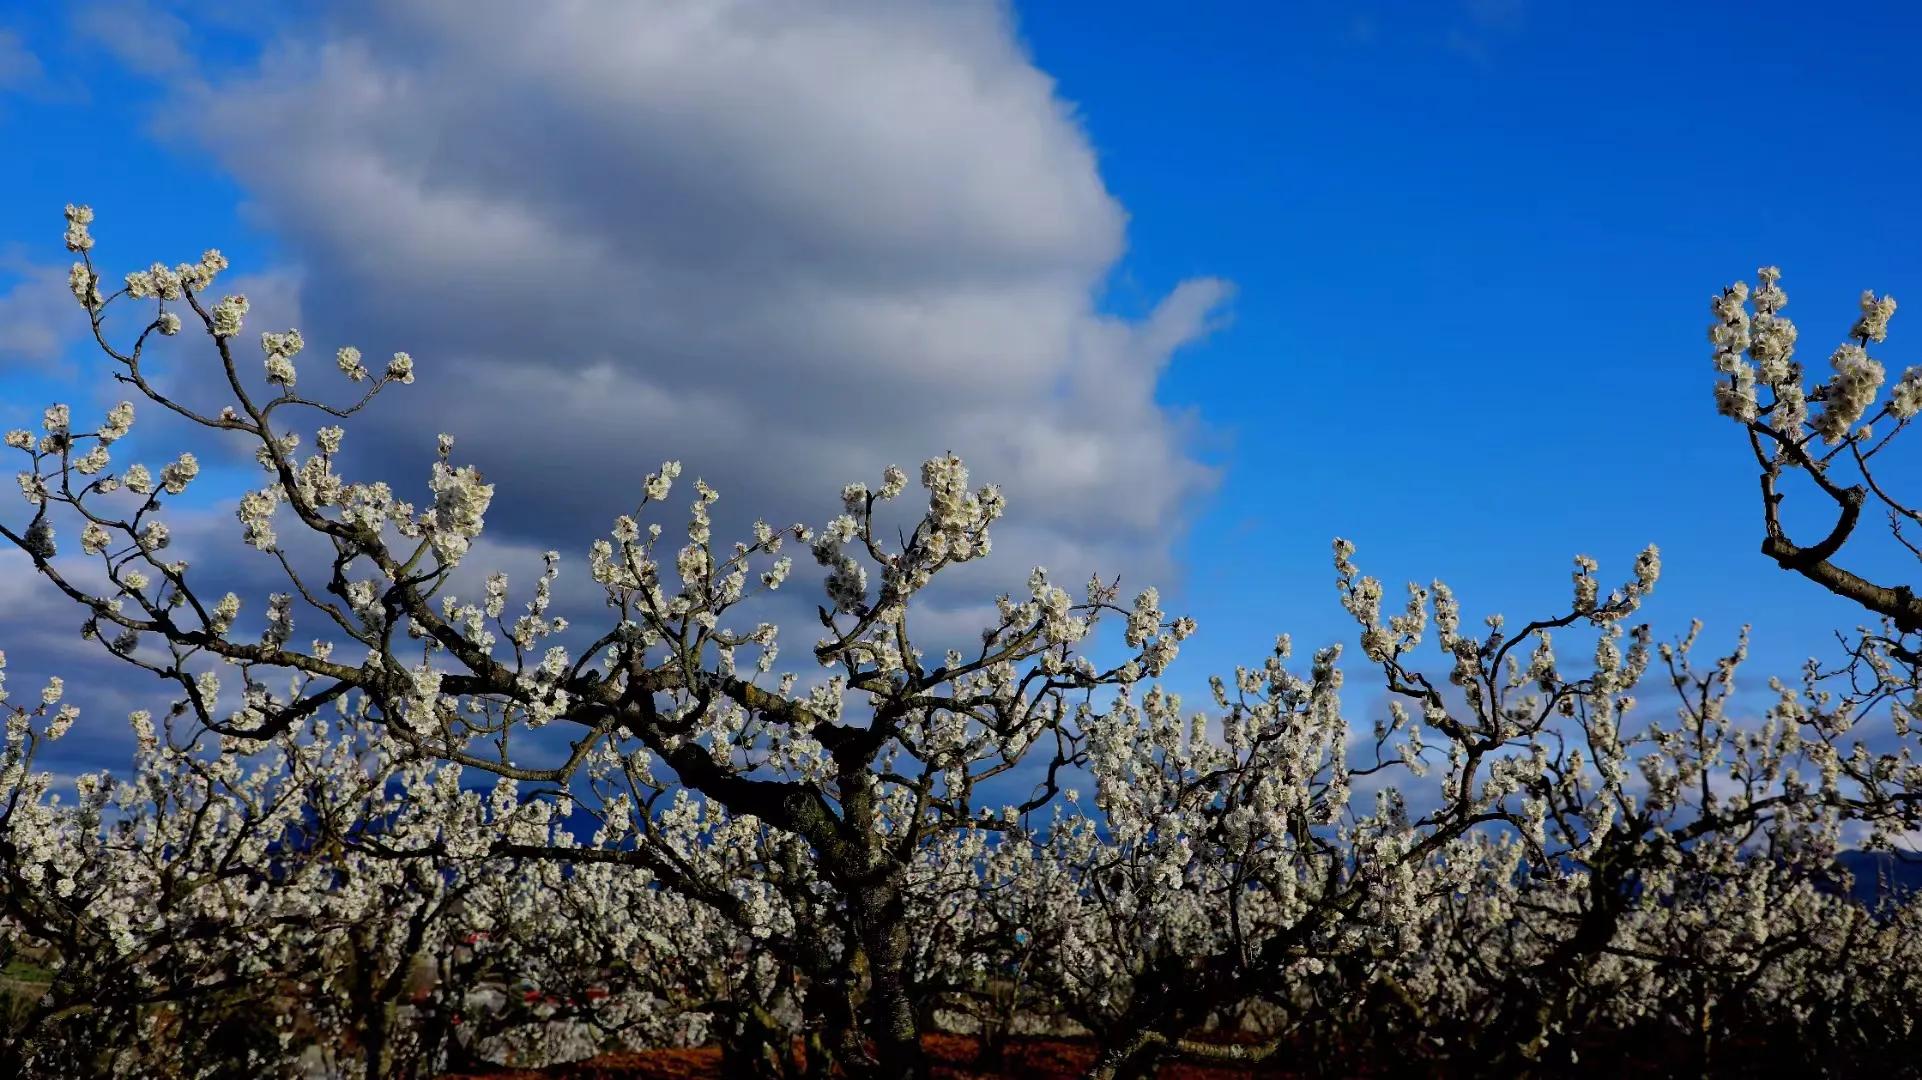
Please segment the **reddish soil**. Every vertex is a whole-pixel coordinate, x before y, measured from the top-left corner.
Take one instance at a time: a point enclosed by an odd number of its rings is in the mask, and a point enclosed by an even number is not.
[[[982,1071],[976,1066],[978,1045],[971,1037],[932,1034],[924,1039],[936,1080],[994,1080],[1005,1077],[1026,1080],[1077,1080],[1093,1060],[1093,1047],[1086,1043],[1061,1040],[1014,1040],[1008,1048],[1006,1060],[1000,1070]],[[447,1077],[442,1080],[547,1080],[564,1077],[573,1080],[723,1080],[718,1047],[609,1054],[579,1063],[536,1070],[501,1070],[496,1072]],[[1280,1076],[1280,1072],[1228,1067],[1174,1063],[1160,1069],[1160,1080],[1243,1080],[1255,1076]]]

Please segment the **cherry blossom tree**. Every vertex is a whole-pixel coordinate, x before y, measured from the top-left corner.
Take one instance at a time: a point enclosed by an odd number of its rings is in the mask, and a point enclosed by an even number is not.
[[[1716,399],[1720,413],[1743,426],[1759,472],[1764,525],[1762,552],[1782,566],[1883,618],[1899,638],[1876,643],[1912,660],[1915,654],[1898,639],[1922,631],[1922,600],[1906,582],[1866,578],[1836,562],[1854,537],[1865,508],[1885,513],[1892,537],[1911,557],[1922,557],[1906,532],[1922,520],[1901,489],[1878,478],[1876,468],[1899,449],[1896,439],[1922,409],[1922,366],[1911,366],[1890,385],[1884,365],[1866,350],[1884,342],[1897,304],[1891,296],[1862,293],[1859,316],[1830,358],[1828,380],[1811,388],[1794,353],[1800,331],[1783,312],[1788,302],[1778,267],[1760,268],[1754,289],[1740,281],[1723,289],[1711,304],[1715,320],[1708,329],[1717,373]],[[1792,537],[1784,521],[1785,481],[1792,476],[1804,481],[1825,499],[1834,515],[1825,535],[1806,544]]]
[[[1171,1052],[1245,1060],[1270,1055],[1278,1046],[1217,1045],[1184,1037],[1203,1022],[1257,999],[1284,1016],[1303,1007],[1295,994],[1333,968],[1351,967],[1363,956],[1412,949],[1444,896],[1471,885],[1478,862],[1448,857],[1485,829],[1504,826],[1521,834],[1536,860],[1545,860],[1546,778],[1554,720],[1592,710],[1611,717],[1647,659],[1645,647],[1621,654],[1619,624],[1655,584],[1659,565],[1653,548],[1643,553],[1628,584],[1603,597],[1590,559],[1577,561],[1571,609],[1510,632],[1496,616],[1485,639],[1462,634],[1460,605],[1446,585],[1411,586],[1404,611],[1383,619],[1381,584],[1354,567],[1352,544],[1336,542],[1336,579],[1344,603],[1359,625],[1361,648],[1397,699],[1374,733],[1368,759],[1349,761],[1351,735],[1340,702],[1339,647],[1318,652],[1306,679],[1286,669],[1291,645],[1284,637],[1264,664],[1213,684],[1217,721],[1201,711],[1184,717],[1182,699],[1154,686],[1137,702],[1125,691],[1090,731],[1100,824],[1088,816],[1053,831],[1053,860],[1066,874],[1033,876],[1058,893],[1032,906],[1028,920],[1056,919],[1039,934],[1057,950],[1040,968],[1077,1022],[1095,1032],[1104,1047],[1095,1076],[1151,1075],[1157,1059]],[[1602,628],[1594,674],[1566,679],[1557,668],[1549,632],[1579,622]],[[1451,670],[1443,681],[1414,668],[1410,657],[1431,631]],[[1428,775],[1434,755],[1447,761],[1431,785],[1411,790],[1382,780],[1398,772],[1416,781]],[[1374,782],[1371,810],[1357,809],[1354,786]],[[1595,824],[1578,820],[1569,833],[1588,835]]]
[[[130,782],[102,773],[81,775],[74,783],[77,800],[64,803],[34,759],[45,744],[61,738],[77,715],[56,679],[43,690],[36,708],[10,708],[0,779],[0,956],[26,959],[49,972],[45,990],[0,1038],[0,1061],[24,1075],[253,1076],[277,1058],[287,1032],[270,1023],[286,982],[316,977],[329,927],[310,904],[317,876],[328,873],[303,842],[302,788],[282,757],[249,764],[231,754],[208,757],[176,740],[171,722],[158,727],[146,712],[134,713],[133,727],[140,744]],[[185,1062],[172,1047],[187,1030],[209,1052]],[[309,752],[283,741],[282,754]]]
[[[352,346],[335,352],[332,391],[302,380],[303,335],[270,329],[244,360],[245,296],[216,294],[223,256],[131,272],[110,293],[92,255],[91,211],[67,208],[71,285],[124,400],[95,421],[54,404],[35,430],[7,432],[26,512],[0,518],[0,534],[84,614],[83,636],[174,698],[162,721],[136,712],[133,780],[86,775],[65,804],[34,756],[76,720],[58,681],[10,717],[0,780],[0,948],[53,964],[53,981],[3,1048],[37,1068],[128,1075],[292,1074],[302,1060],[374,1080],[481,1062],[548,1063],[613,1047],[715,1041],[737,1074],[924,1076],[923,1033],[963,1016],[997,1043],[1024,1021],[1094,1038],[1093,1077],[1149,1076],[1170,1056],[1249,1062],[1294,1052],[1353,1054],[1358,1036],[1443,1068],[1537,1071],[1568,1067],[1596,1040],[1639,1031],[1683,1039],[1706,1071],[1747,1031],[1781,1020],[1862,1062],[1877,1038],[1911,1037],[1899,1003],[1915,979],[1912,906],[1871,909],[1838,892],[1833,859],[1848,827],[1880,843],[1915,826],[1922,768],[1850,732],[1883,704],[1906,737],[1918,659],[1912,598],[1836,566],[1870,491],[1888,507],[1897,541],[1912,518],[1870,472],[1922,389],[1907,375],[1872,417],[1889,302],[1872,296],[1828,386],[1803,392],[1775,273],[1716,301],[1722,408],[1745,425],[1762,471],[1769,555],[1881,616],[1833,670],[1813,664],[1760,719],[1739,716],[1731,694],[1745,644],[1702,671],[1689,663],[1697,630],[1666,646],[1630,620],[1660,577],[1653,546],[1605,593],[1594,559],[1576,559],[1570,598],[1517,628],[1495,615],[1473,630],[1449,587],[1412,585],[1396,610],[1337,540],[1333,576],[1376,707],[1343,706],[1343,646],[1325,645],[1298,671],[1288,638],[1189,708],[1170,669],[1195,624],[1097,577],[1073,595],[1038,568],[965,643],[928,633],[937,590],[989,552],[1005,500],[949,454],[924,463],[912,509],[902,468],[845,488],[824,526],[756,524],[733,544],[715,538],[715,490],[698,480],[672,540],[660,518],[682,472],[671,460],[646,477],[582,560],[603,609],[591,618],[558,610],[559,551],[517,589],[482,537],[495,489],[443,433],[412,498],[399,479],[347,476],[346,424],[418,374],[405,352],[374,370]],[[124,458],[138,411],[259,469],[227,548],[203,538],[194,452],[156,468]],[[794,574],[789,544],[805,545],[823,584],[807,665],[781,671],[772,597]],[[1786,473],[1802,473],[1839,508],[1828,539],[1798,547],[1776,513]],[[173,1027],[229,1040],[233,1051],[192,1064],[169,1052]],[[1649,679],[1680,695],[1671,719],[1636,700]],[[1587,658],[1568,672],[1555,652],[1574,639]],[[241,558],[276,584],[242,588]],[[1852,463],[1864,484],[1839,487],[1836,461]],[[1835,958],[1836,940],[1885,953]]]
[[[1914,533],[1922,517],[1902,482],[1913,473],[1915,444],[1901,438],[1922,408],[1922,365],[1909,365],[1895,380],[1868,349],[1885,344],[1897,301],[1867,290],[1860,297],[1860,314],[1828,359],[1829,377],[1814,386],[1795,353],[1800,331],[1784,312],[1788,302],[1778,267],[1763,267],[1753,288],[1738,280],[1714,297],[1709,332],[1718,379],[1715,392],[1719,412],[1742,426],[1757,469],[1763,522],[1762,553],[1780,566],[1859,606],[1876,623],[1860,628],[1826,676],[1860,713],[1886,704],[1905,729],[1913,716],[1922,679],[1922,601],[1901,568],[1922,557]],[[1886,519],[1886,539],[1863,533],[1864,512]],[[1792,531],[1790,510],[1801,511],[1800,524]]]
[[[426,484],[432,500],[417,508],[384,482],[354,482],[334,471],[346,420],[416,373],[411,357],[399,353],[375,376],[352,347],[335,357],[350,397],[337,404],[298,388],[299,331],[265,333],[259,370],[242,362],[237,345],[249,304],[243,295],[208,301],[224,257],[134,272],[109,295],[93,262],[90,210],[69,208],[67,246],[79,255],[71,282],[118,380],[151,406],[250,446],[267,482],[239,500],[242,541],[283,570],[289,590],[267,598],[265,632],[246,641],[234,629],[241,598],[211,595],[198,571],[168,556],[170,506],[199,473],[198,459],[184,453],[156,475],[136,464],[112,472],[111,446],[132,427],[134,404],[118,405],[98,428],[80,429],[65,405],[48,409],[41,433],[11,432],[6,439],[29,460],[20,484],[34,514],[24,525],[0,529],[56,588],[90,612],[89,632],[115,657],[179,685],[187,709],[212,733],[257,742],[273,738],[322,708],[346,700],[380,719],[397,757],[418,757],[567,789],[601,758],[643,775],[663,765],[684,788],[802,842],[844,947],[815,955],[809,975],[823,988],[843,980],[855,953],[867,977],[860,1025],[841,1017],[836,1049],[858,1065],[871,1041],[880,1071],[904,1076],[920,1069],[905,885],[917,849],[949,830],[976,828],[978,784],[1044,756],[1047,778],[1013,818],[1047,804],[1059,772],[1084,758],[1072,698],[1162,671],[1194,624],[1162,616],[1147,593],[1131,613],[1097,580],[1078,602],[1037,569],[1024,599],[1005,598],[976,646],[933,663],[912,643],[910,604],[943,569],[987,555],[1004,500],[992,486],[971,490],[963,463],[950,455],[923,466],[927,511],[892,545],[875,526],[876,509],[904,493],[907,474],[890,468],[876,490],[853,484],[842,493],[845,511],[820,530],[763,526],[729,549],[714,542],[708,509],[718,495],[697,480],[684,543],[669,556],[658,527],[623,513],[589,555],[614,623],[574,650],[558,642],[569,623],[549,611],[559,555],[552,555],[523,616],[504,622],[509,581],[495,572],[479,595],[455,597],[449,583],[478,538],[494,491],[443,435]],[[814,660],[834,676],[801,693],[792,674],[774,679],[775,627],[735,628],[722,620],[753,591],[778,589],[792,565],[780,551],[786,538],[805,543],[827,574]],[[199,408],[149,377],[148,342],[180,333],[190,319],[210,339],[210,368],[232,400],[217,410]],[[1131,659],[1100,670],[1077,648],[1108,611],[1129,617]],[[569,750],[560,764],[536,767],[515,761],[515,735],[564,723]],[[153,315],[129,346],[111,342],[103,316],[118,301],[152,304]],[[698,889],[655,844],[638,843],[621,855],[674,888]],[[58,563],[57,529],[76,526],[95,586]],[[210,661],[239,668],[241,708],[223,716]],[[637,516],[668,498],[680,466],[670,462],[643,483]],[[527,858],[575,858],[548,846],[504,840],[493,852]],[[296,616],[317,617],[336,639],[294,644]],[[322,420],[303,456],[299,417]],[[301,529],[305,545],[280,538],[280,527]]]

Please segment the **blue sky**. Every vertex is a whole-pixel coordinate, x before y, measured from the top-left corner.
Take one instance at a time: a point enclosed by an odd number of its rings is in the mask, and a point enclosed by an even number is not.
[[[1807,360],[1815,365],[1846,329],[1862,287],[1922,300],[1922,154],[1911,130],[1922,96],[1913,68],[1922,8],[1884,3],[1825,14],[1805,5],[1584,5],[1479,0],[1401,4],[1016,4],[1013,20],[1034,64],[1072,105],[1107,190],[1126,213],[1126,248],[1097,293],[1103,312],[1142,319],[1181,281],[1207,275],[1233,284],[1213,331],[1174,351],[1154,400],[1196,423],[1186,452],[1222,471],[1189,520],[1173,527],[1175,562],[1164,593],[1203,627],[1186,660],[1196,674],[1256,660],[1278,630],[1305,644],[1351,638],[1331,585],[1328,539],[1353,538],[1362,568],[1391,582],[1444,576],[1476,615],[1497,609],[1521,619],[1566,601],[1569,557],[1589,552],[1616,581],[1644,542],[1662,545],[1666,575],[1649,615],[1671,636],[1699,614],[1717,647],[1753,620],[1757,667],[1785,673],[1857,614],[1763,561],[1753,475],[1739,433],[1712,410],[1705,329],[1710,294],[1765,262],[1783,265]],[[0,130],[11,164],[0,176],[0,295],[33,266],[59,263],[59,206],[90,201],[118,262],[186,258],[215,243],[242,269],[306,269],[334,258],[256,164],[279,153],[271,126],[233,129],[183,114],[182,80],[246,69],[283,28],[244,4],[173,16],[124,4],[0,12]],[[23,422],[48,399],[95,392],[75,350],[49,361],[1,335],[0,427]],[[1893,370],[1922,359],[1904,314],[1883,354]],[[828,513],[833,487],[816,484],[811,518]],[[352,28],[350,4],[319,22]]]
[[[1922,295],[1922,144],[1914,138],[1922,91],[1914,66],[1922,9],[1890,3],[1821,11],[1806,5],[1584,5],[1517,3],[1306,4],[1278,19],[1268,4],[1118,5],[1101,20],[1075,5],[1025,5],[1020,22],[1040,64],[1081,107],[1108,182],[1130,213],[1130,251],[1114,302],[1195,271],[1222,274],[1237,285],[1232,327],[1177,359],[1162,392],[1232,431],[1226,482],[1186,547],[1192,609],[1205,628],[1256,643],[1270,627],[1330,625],[1327,536],[1355,539],[1362,567],[1392,582],[1443,574],[1474,609],[1521,615],[1560,597],[1567,556],[1582,550],[1617,568],[1645,541],[1662,545],[1666,574],[1650,615],[1677,633],[1699,614],[1712,638],[1754,621],[1756,667],[1784,673],[1858,615],[1764,561],[1754,476],[1740,433],[1712,411],[1705,333],[1707,300],[1722,283],[1780,264],[1813,371],[1847,328],[1859,290]],[[1885,352],[1893,370],[1922,359],[1900,327]]]

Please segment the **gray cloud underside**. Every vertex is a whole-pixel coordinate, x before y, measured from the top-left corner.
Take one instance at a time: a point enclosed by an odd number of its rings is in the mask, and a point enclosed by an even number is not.
[[[257,74],[205,86],[178,115],[244,184],[263,218],[295,244],[305,272],[301,302],[322,370],[333,345],[354,342],[375,357],[404,347],[419,359],[423,380],[377,410],[359,445],[386,458],[451,429],[499,484],[506,530],[606,526],[647,469],[672,456],[723,490],[729,510],[781,520],[822,518],[840,484],[952,449],[969,459],[978,478],[1004,483],[1023,527],[1108,549],[1120,572],[1166,576],[1179,513],[1212,479],[1188,452],[1189,421],[1157,405],[1154,388],[1173,351],[1211,327],[1227,290],[1218,280],[1185,282],[1139,323],[1102,316],[1094,302],[1122,250],[1124,219],[1070,110],[1019,47],[999,6],[942,4],[700,5],[513,8],[401,4],[365,9],[320,44],[276,45]]]
[[[558,547],[571,558],[638,498],[640,477],[671,457],[721,490],[716,539],[731,540],[752,518],[819,523],[836,512],[840,485],[952,450],[1011,497],[994,558],[942,605],[955,629],[1040,563],[1071,584],[1097,570],[1133,585],[1174,584],[1179,522],[1215,479],[1191,450],[1200,420],[1158,404],[1155,389],[1174,352],[1218,326],[1229,287],[1214,278],[1182,282],[1139,320],[1103,313],[1100,292],[1124,251],[1125,217],[1071,108],[1021,47],[1008,12],[993,3],[455,5],[405,2],[347,7],[266,47],[255,71],[170,78],[160,134],[204,147],[247,191],[248,207],[298,261],[283,277],[298,294],[256,309],[244,341],[296,310],[310,345],[300,364],[302,392],[347,394],[330,361],[335,346],[357,344],[376,368],[394,349],[412,352],[422,375],[349,428],[347,474],[390,482],[421,501],[434,433],[447,430],[498,487],[489,535],[516,548]],[[105,220],[100,253],[118,270],[198,253],[116,252]],[[803,627],[784,655],[798,663],[813,635]]]

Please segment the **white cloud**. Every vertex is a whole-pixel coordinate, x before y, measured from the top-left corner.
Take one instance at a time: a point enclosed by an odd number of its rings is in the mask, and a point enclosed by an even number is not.
[[[0,27],[0,89],[23,90],[34,87],[40,83],[45,74],[43,64],[18,33]]]
[[[1170,587],[1184,511],[1214,480],[1190,449],[1200,421],[1158,404],[1155,390],[1174,352],[1218,325],[1229,288],[1212,278],[1181,283],[1140,321],[1102,313],[1100,292],[1124,251],[1126,214],[1104,186],[1089,139],[1050,79],[1027,57],[1003,5],[975,2],[457,4],[417,2],[348,5],[266,47],[256,71],[168,77],[161,135],[201,144],[247,193],[246,211],[277,237],[292,263],[257,297],[244,341],[298,313],[309,343],[299,386],[311,395],[333,384],[332,349],[354,343],[376,368],[395,349],[415,354],[421,382],[393,392],[349,429],[347,472],[421,496],[434,433],[447,430],[498,486],[485,555],[561,548],[576,580],[586,539],[638,499],[641,476],[671,457],[720,488],[719,536],[753,517],[818,523],[837,510],[840,485],[951,450],[968,459],[977,482],[1002,483],[1012,506],[989,567],[968,567],[969,594],[944,596],[928,625],[942,634],[964,634],[986,587],[1018,586],[1035,563],[1076,584],[1095,572]],[[119,267],[180,254],[116,250],[111,219],[97,223],[101,255]],[[137,60],[147,70],[182,67],[164,56]]]
[[[191,108],[168,110],[242,182],[260,219],[289,241],[305,270],[309,338],[321,354],[349,340],[376,356],[404,347],[419,359],[423,381],[377,411],[361,447],[390,455],[424,445],[423,413],[464,439],[502,490],[500,525],[525,536],[542,523],[597,528],[629,499],[582,489],[593,480],[629,487],[664,456],[719,485],[733,511],[812,520],[830,511],[839,484],[951,449],[969,459],[978,478],[1005,484],[1022,527],[1119,558],[1121,572],[1166,578],[1181,509],[1212,480],[1188,452],[1190,421],[1157,405],[1154,389],[1171,353],[1212,327],[1227,289],[1213,280],[1186,282],[1141,323],[1102,316],[1097,293],[1122,252],[1125,214],[1103,185],[1090,143],[997,4],[839,3],[781,5],[701,3],[524,8],[408,3],[359,7],[268,49],[258,71],[191,90]]]
[[[144,0],[106,0],[75,6],[71,15],[73,29],[80,37],[100,44],[131,70],[148,75],[175,75],[193,64],[186,45],[188,26],[181,17]]]
[[[71,345],[85,337],[87,329],[86,314],[75,301],[68,285],[68,267],[34,263],[14,258],[0,258],[0,279],[13,278],[0,293],[0,373],[14,367],[51,368]]]

